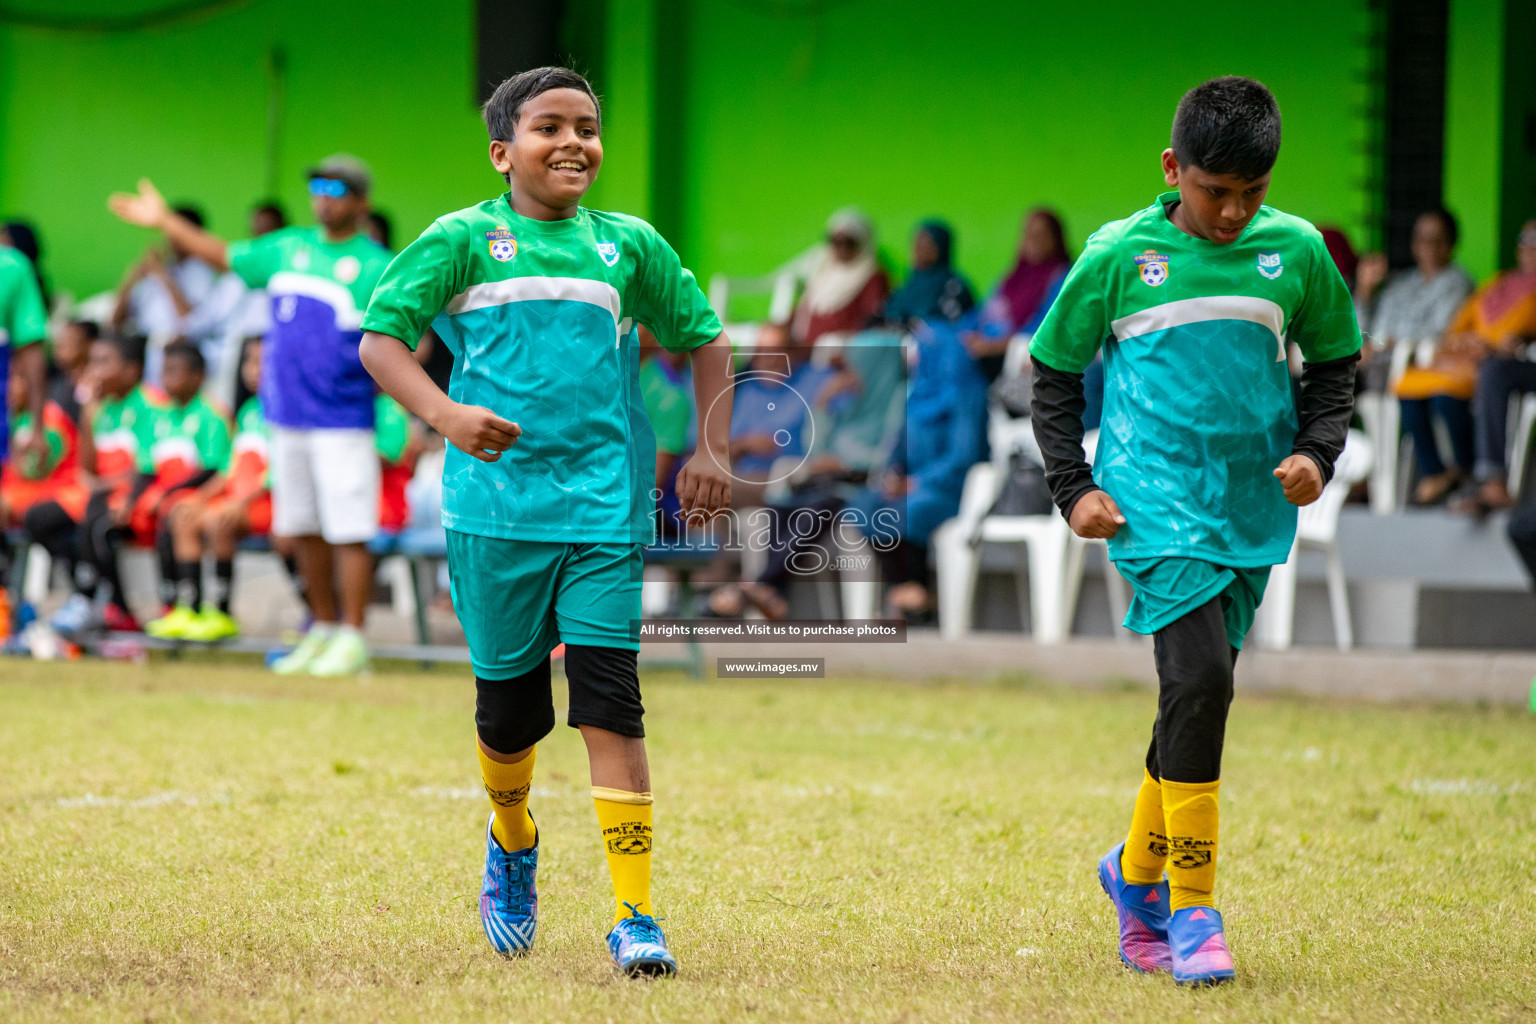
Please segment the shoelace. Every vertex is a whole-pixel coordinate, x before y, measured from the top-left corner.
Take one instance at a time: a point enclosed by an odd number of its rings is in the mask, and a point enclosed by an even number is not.
[[[658,944],[663,944],[665,940],[662,932],[654,917],[639,912],[636,906],[628,902],[622,904],[629,909],[632,917],[621,923],[629,926],[625,929],[634,940]]]

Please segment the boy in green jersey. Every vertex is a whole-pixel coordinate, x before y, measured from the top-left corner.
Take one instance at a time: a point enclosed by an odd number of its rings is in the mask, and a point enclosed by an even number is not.
[[[651,799],[637,668],[642,546],[652,530],[655,442],[638,385],[636,324],[643,324],[669,349],[691,351],[700,424],[698,452],[679,472],[677,488],[685,510],[706,516],[729,504],[730,346],[693,276],[651,226],[636,218],[580,207],[603,159],[599,105],[585,78],[564,68],[539,68],[503,81],[484,108],[491,162],[510,184],[507,194],[440,218],[395,258],[380,280],[363,321],[362,359],[383,389],[448,439],[443,504],[454,603],[466,633],[477,680],[476,722],[482,775],[492,805],[480,909],[484,930],[494,949],[508,954],[528,951],[535,934],[538,834],[527,809],[536,743],[554,727],[549,652],[563,640],[570,695],[569,724],[581,730],[589,754],[593,794],[618,906],[607,944],[617,967],[631,975],[671,974],[677,966],[650,911]],[[448,395],[435,386],[410,351],[430,326],[456,356]]]
[[[1124,625],[1153,637],[1160,688],[1157,718],[1128,838],[1100,862],[1100,880],[1119,913],[1121,958],[1136,970],[1170,969],[1180,983],[1216,983],[1234,976],[1222,922],[1213,902],[1220,762],[1237,653],[1253,621],[1271,566],[1286,560],[1295,534],[1296,510],[1318,498],[1347,436],[1360,336],[1348,290],[1312,224],[1262,205],[1280,143],[1280,112],[1266,87],[1249,79],[1228,76],[1205,83],[1182,97],[1162,165],[1170,191],[1140,213],[1104,226],[1090,238],[1032,343],[1035,426],[1055,501],[1078,536],[1107,539],[1111,558],[1136,591]],[[1082,446],[1083,373],[1102,347],[1106,365],[1104,409],[1096,459],[1090,470]],[[1298,410],[1291,394],[1286,342],[1297,344],[1306,362]]]

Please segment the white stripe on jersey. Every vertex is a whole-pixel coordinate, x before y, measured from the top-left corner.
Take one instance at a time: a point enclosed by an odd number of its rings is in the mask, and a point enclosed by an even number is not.
[[[281,271],[270,277],[266,290],[269,297],[277,299],[285,295],[305,296],[324,303],[334,310],[338,330],[360,330],[363,314],[357,307],[352,294],[347,288],[332,280],[314,275],[292,271]]]
[[[1160,304],[1112,321],[1111,328],[1117,341],[1123,341],[1176,327],[1218,320],[1239,320],[1253,322],[1270,329],[1275,337],[1283,360],[1284,356],[1283,334],[1286,317],[1281,306],[1270,300],[1253,296],[1226,295],[1191,298]]]
[[[451,316],[475,310],[524,301],[550,300],[580,302],[595,305],[608,310],[617,326],[620,321],[620,295],[614,287],[606,282],[583,278],[528,276],[472,285],[447,303],[444,312]]]

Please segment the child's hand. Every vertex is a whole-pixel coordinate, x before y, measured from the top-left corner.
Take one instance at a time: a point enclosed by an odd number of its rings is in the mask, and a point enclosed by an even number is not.
[[[1126,520],[1114,500],[1103,490],[1095,490],[1080,498],[1072,510],[1068,524],[1075,534],[1086,539],[1109,539],[1114,537]]]
[[[435,427],[454,446],[483,462],[497,462],[522,433],[520,426],[502,418],[486,408],[455,403],[449,411]]]
[[[731,497],[730,475],[728,465],[723,466],[719,457],[701,449],[691,457],[678,473],[675,486],[684,519],[690,519],[701,515],[706,518],[729,508]]]
[[[1286,499],[1294,505],[1303,506],[1311,504],[1321,495],[1324,485],[1320,470],[1310,457],[1300,454],[1293,454],[1285,459],[1273,472],[1274,477],[1280,480]]]

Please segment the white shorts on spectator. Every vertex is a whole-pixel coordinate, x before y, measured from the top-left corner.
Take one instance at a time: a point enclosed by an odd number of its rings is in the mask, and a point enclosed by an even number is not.
[[[289,429],[272,426],[270,481],[273,509],[273,534],[288,537],[320,535],[329,544],[368,543],[377,534],[381,469],[373,430],[361,429]]]

